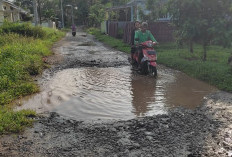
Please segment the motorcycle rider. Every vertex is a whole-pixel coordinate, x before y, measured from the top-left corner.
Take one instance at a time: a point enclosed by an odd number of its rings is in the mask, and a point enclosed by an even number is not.
[[[134,42],[135,32],[139,30],[140,30],[141,23],[139,21],[135,21],[134,26],[134,28],[131,32],[131,56],[132,62],[133,64],[133,58],[132,60],[133,57],[134,52],[135,54],[136,48]]]
[[[76,26],[73,24],[71,28],[72,28],[72,35],[75,36],[76,34]]]
[[[139,46],[139,44],[146,41],[151,40],[156,43],[158,43],[157,41],[149,30],[146,29],[148,29],[148,25],[147,22],[143,22],[141,28],[142,29],[135,32],[134,42],[138,47],[137,51],[139,51],[139,64],[140,64],[143,57],[142,48],[143,47]]]

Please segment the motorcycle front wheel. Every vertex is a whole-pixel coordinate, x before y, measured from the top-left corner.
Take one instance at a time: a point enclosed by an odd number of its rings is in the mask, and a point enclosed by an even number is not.
[[[141,65],[141,73],[145,75],[147,75],[149,73],[148,68],[148,62],[146,61],[144,62],[142,62]]]
[[[151,69],[151,74],[153,77],[157,77],[157,68],[152,66],[150,67]]]
[[[76,36],[76,32],[72,32],[72,36]]]

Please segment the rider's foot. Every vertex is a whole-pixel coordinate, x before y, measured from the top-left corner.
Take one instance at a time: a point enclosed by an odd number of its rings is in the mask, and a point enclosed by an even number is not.
[[[132,59],[131,62],[132,66],[133,65],[137,62],[136,61]]]

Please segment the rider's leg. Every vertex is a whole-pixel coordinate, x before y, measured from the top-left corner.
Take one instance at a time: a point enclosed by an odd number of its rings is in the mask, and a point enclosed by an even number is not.
[[[131,60],[133,64],[133,56],[136,51],[136,47],[133,45],[131,47]]]
[[[134,49],[133,45],[132,47],[131,45],[131,59],[133,57]]]
[[[139,59],[138,57],[139,64],[140,64],[143,57],[142,48],[143,47],[139,47],[139,51],[138,49],[139,53]]]

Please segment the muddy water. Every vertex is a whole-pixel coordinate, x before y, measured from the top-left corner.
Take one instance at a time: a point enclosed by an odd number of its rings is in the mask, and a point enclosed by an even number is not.
[[[180,72],[161,66],[158,67],[158,78],[156,79],[150,76],[143,76],[132,70],[127,59],[128,55],[105,46],[101,43],[94,40],[93,36],[88,35],[83,36],[83,32],[77,32],[77,37],[73,37],[68,33],[66,37],[56,48],[55,52],[64,57],[65,61],[56,68],[54,74],[45,71],[42,77],[41,89],[41,93],[20,100],[17,103],[22,105],[17,109],[22,109],[26,108],[33,109],[40,113],[48,111],[54,111],[61,114],[75,119],[82,120],[109,119],[127,119],[165,113],[174,107],[181,106],[192,109],[201,104],[203,97],[212,92],[217,90],[209,85],[195,79],[191,78]]]
[[[63,70],[55,74],[51,80],[47,82],[45,90],[40,93],[28,98],[27,100],[22,100],[21,104],[25,104],[21,108],[29,108],[37,110],[37,112],[54,111],[61,114],[78,120],[109,119],[128,119],[136,117],[140,117],[157,114],[167,113],[169,109],[177,106],[181,106],[193,109],[200,104],[204,96],[216,90],[215,88],[195,79],[191,78],[180,72],[161,66],[160,65],[158,73],[159,77],[155,79],[150,76],[146,76],[140,75],[133,71],[130,66],[119,67],[101,68],[95,67],[75,68]]]

